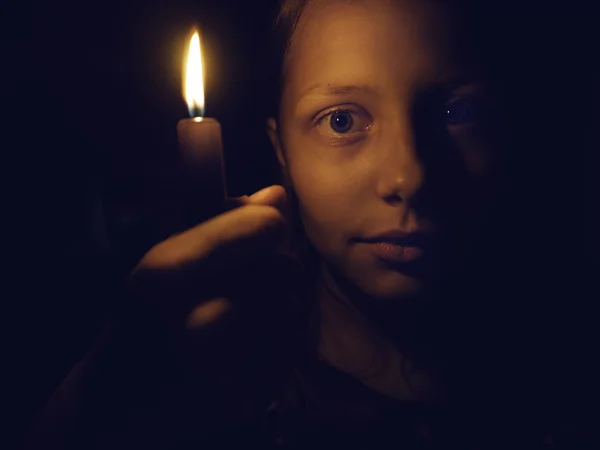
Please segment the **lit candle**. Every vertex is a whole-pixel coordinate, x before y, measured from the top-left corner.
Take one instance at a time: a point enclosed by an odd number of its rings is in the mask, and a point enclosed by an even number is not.
[[[204,83],[204,74],[199,34],[196,32],[191,39],[185,72],[184,93],[191,119],[180,120],[177,126],[180,156],[184,167],[186,190],[184,204],[187,225],[191,226],[222,212],[226,196],[226,189],[224,169],[224,159],[222,150],[221,129],[219,122],[212,118],[203,117],[205,108]]]

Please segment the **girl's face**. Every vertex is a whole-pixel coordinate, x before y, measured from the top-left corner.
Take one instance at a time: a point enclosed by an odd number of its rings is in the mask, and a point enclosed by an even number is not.
[[[461,252],[447,242],[456,242],[451,231],[457,229],[456,224],[468,225],[473,209],[477,183],[487,176],[491,156],[479,118],[485,89],[460,62],[454,46],[449,12],[441,9],[440,2],[377,0],[314,0],[304,10],[290,46],[279,124],[270,119],[270,133],[281,163],[289,176],[297,196],[305,231],[333,274],[343,277],[375,300],[392,300],[418,293],[437,271]],[[274,126],[280,127],[278,137]]]

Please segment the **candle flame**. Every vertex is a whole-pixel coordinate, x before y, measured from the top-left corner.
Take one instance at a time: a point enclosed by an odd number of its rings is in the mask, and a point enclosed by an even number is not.
[[[201,117],[204,115],[205,103],[203,74],[203,68],[201,51],[199,33],[195,32],[191,39],[187,61],[185,83],[185,95],[189,112],[191,117]]]

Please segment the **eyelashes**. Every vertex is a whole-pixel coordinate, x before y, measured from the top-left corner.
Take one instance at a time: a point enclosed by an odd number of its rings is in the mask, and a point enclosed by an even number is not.
[[[368,132],[372,125],[372,120],[368,114],[362,109],[355,107],[336,107],[318,116],[314,122],[317,132],[332,141],[340,144],[358,141],[363,138],[366,132]]]
[[[366,113],[361,111],[357,108],[345,107],[337,107],[320,115],[315,121],[316,127],[329,128],[334,132],[340,134],[346,134],[352,132],[357,132],[369,127],[369,121]]]

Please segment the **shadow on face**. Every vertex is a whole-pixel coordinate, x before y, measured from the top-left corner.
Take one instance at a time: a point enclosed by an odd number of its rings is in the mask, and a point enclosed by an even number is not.
[[[291,41],[286,66],[278,133],[271,132],[280,162],[289,176],[297,197],[305,231],[333,275],[347,281],[372,299],[393,300],[416,294],[460,263],[468,242],[463,238],[473,232],[492,179],[495,150],[490,143],[497,127],[491,93],[481,75],[459,55],[453,29],[455,24],[440,2],[351,1],[310,2],[303,13]]]

